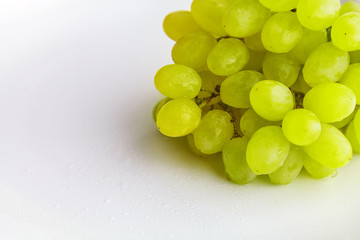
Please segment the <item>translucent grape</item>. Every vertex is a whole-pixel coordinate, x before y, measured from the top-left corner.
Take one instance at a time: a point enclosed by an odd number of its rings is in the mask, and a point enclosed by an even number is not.
[[[167,136],[172,137],[178,137],[185,136],[189,134],[195,130],[199,124],[201,117],[201,111],[199,107],[192,101],[188,99],[174,99],[165,104],[159,111],[157,115],[157,126],[160,132]]]
[[[228,8],[223,17],[223,25],[225,30],[230,36],[239,37],[248,37],[260,32],[267,19],[269,18],[271,14],[270,10],[266,8],[257,1],[259,0],[238,0]]]
[[[290,150],[290,142],[286,140],[284,136],[280,127],[276,126],[267,126],[258,130],[251,138],[248,144],[246,152],[246,157],[248,164],[250,168],[254,173],[258,175],[271,173],[275,171],[282,166],[284,162],[287,157]]]
[[[197,129],[193,132],[194,138],[195,146],[202,152],[206,154],[211,154],[216,153],[221,151],[224,144],[232,138],[234,131],[233,125],[231,121],[232,119],[231,115],[225,111],[219,110],[212,110],[207,113],[202,119]]]
[[[288,11],[296,8],[297,4],[299,0],[275,0],[277,1],[271,0],[259,0],[262,5],[274,12],[279,12]]]
[[[343,15],[350,12],[359,12],[360,14],[360,4],[358,2],[354,1],[349,1],[345,2],[341,7],[339,16],[340,15]]]
[[[356,64],[351,64],[345,73],[340,81],[340,83],[345,85],[351,89],[355,94],[356,98],[356,101],[357,105],[360,105],[360,63],[354,63]]]
[[[266,120],[262,118],[251,108],[244,113],[240,120],[240,129],[243,135],[249,138],[258,130],[263,127],[271,125],[280,126],[281,122],[279,121],[275,122]]]
[[[354,127],[357,138],[360,143],[360,110],[359,110],[355,113],[354,120]]]
[[[295,83],[291,86],[291,89],[296,92],[299,92],[305,94],[312,88],[305,82],[303,75],[302,70],[300,70],[298,78]]]
[[[252,107],[257,114],[263,118],[270,121],[279,121],[283,119],[287,112],[293,109],[294,105],[294,101],[293,96],[290,90],[283,84],[277,81],[269,80],[263,80],[254,85],[250,93],[250,102]]]
[[[262,42],[266,50],[277,53],[285,53],[290,51],[300,40],[302,36],[303,32],[303,28],[299,22],[297,18],[295,13],[289,12],[281,12],[275,14],[268,19],[263,28],[261,35]]]
[[[186,136],[186,138],[190,151],[197,156],[202,157],[206,157],[210,156],[210,155],[202,153],[199,149],[197,149],[195,145],[194,138],[193,134],[190,134]]]
[[[264,52],[265,50],[263,43],[262,45],[261,35],[261,31],[256,34],[248,37],[246,37],[245,36],[244,41],[247,47],[251,50],[258,52]]]
[[[360,50],[356,51],[353,51],[349,53],[350,57],[350,61],[351,65],[353,63],[360,63]]]
[[[239,71],[248,63],[249,59],[249,52],[247,48],[244,43],[240,40],[232,38],[227,38],[229,39],[224,39],[220,40],[216,46],[210,52],[207,60],[207,64],[211,72],[217,75],[226,76],[230,75]]]
[[[196,32],[192,32],[185,35],[177,41],[172,50],[172,58],[174,62],[178,64],[182,64],[197,70],[205,69],[207,66],[207,58],[209,53],[212,49],[217,43],[216,39],[211,35],[203,31],[198,31]]]
[[[250,106],[249,94],[252,87],[258,82],[264,79],[263,75],[258,72],[249,70],[245,70],[234,74],[225,79],[221,86],[220,91],[220,95],[222,102],[230,106],[238,108],[249,108]]]
[[[321,127],[321,133],[318,139],[313,143],[303,148],[310,158],[329,168],[337,168],[345,166],[352,158],[352,148],[350,143],[344,135],[335,127],[330,124],[323,123]]]
[[[360,13],[353,12],[349,13],[343,15],[338,18],[332,27],[331,34],[332,41],[335,46],[342,50],[347,51],[351,51],[360,50]]]
[[[263,61],[267,52],[268,51],[258,52],[254,51],[249,49],[249,60],[247,64],[243,69],[244,70],[252,70],[260,72],[262,71],[262,67]]]
[[[238,184],[246,184],[250,182],[256,178],[256,174],[253,173],[249,167],[246,160],[246,150],[248,142],[248,139],[244,137],[240,138],[236,138],[231,140],[224,144],[222,155],[223,160],[225,168],[225,171],[231,180],[232,181]]]
[[[325,29],[331,26],[334,22],[337,17],[338,17],[341,4],[339,0],[299,0],[297,7],[297,15],[299,20],[303,26],[311,30],[316,31],[320,31]]]
[[[293,145],[291,145],[289,153],[287,157],[282,166],[275,171],[271,173],[268,175],[272,183],[279,184],[285,185],[290,183],[297,178],[303,167],[303,159],[305,154],[302,149]]]
[[[309,91],[305,96],[303,102],[305,108],[315,113],[321,122],[329,123],[341,121],[351,114],[354,110],[356,105],[356,98],[354,92],[349,88],[344,85],[337,83],[325,83],[316,86]]]
[[[307,154],[305,154],[303,160],[304,167],[309,174],[314,178],[316,178],[318,179],[336,175],[337,171],[337,170],[333,168],[329,168],[310,158]]]
[[[303,69],[304,78],[308,85],[312,87],[316,86],[317,84],[329,82],[335,82],[339,81],[347,69],[350,61],[348,53],[337,48],[330,42],[322,44],[318,47],[311,53],[306,62]]]
[[[352,148],[354,153],[360,153],[360,141],[357,139],[355,130],[354,125],[354,121],[351,121],[346,130],[345,135],[351,144]]]
[[[280,54],[276,53],[268,52],[265,57],[263,63],[263,69],[264,75],[266,79],[276,80],[281,82],[288,87],[294,84],[298,77],[300,68],[300,64],[294,57],[287,53]]]
[[[179,40],[182,37],[188,33],[201,30],[201,29],[195,21],[189,11],[176,11],[171,13],[166,16],[163,22],[163,27],[164,31],[168,37],[175,41]]]
[[[154,81],[156,87],[159,92],[166,96],[170,98],[186,98],[190,99],[195,97],[199,92],[201,88],[201,79],[197,72],[191,68],[183,65],[177,64],[170,64],[172,65],[167,65],[163,67],[156,73]]]
[[[164,98],[157,103],[154,107],[152,113],[153,118],[156,123],[156,121],[157,115],[159,111],[165,104],[171,100],[172,99],[165,97],[167,98]]]

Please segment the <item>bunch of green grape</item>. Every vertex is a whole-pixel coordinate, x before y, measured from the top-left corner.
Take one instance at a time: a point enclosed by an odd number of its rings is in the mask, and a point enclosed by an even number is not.
[[[303,168],[314,178],[321,178],[333,176],[352,159],[353,153],[360,153],[360,113],[356,105],[360,105],[360,4],[353,0],[342,5],[338,0],[193,0],[190,11],[179,11],[171,13],[164,19],[163,26],[165,33],[176,42],[171,53],[174,63],[162,67],[155,75],[155,85],[159,92],[165,96],[154,108],[153,114],[158,130],[167,137],[186,137],[190,148],[193,152],[203,157],[221,153],[226,173],[229,179],[238,184],[246,184],[252,181],[259,175],[267,175],[272,183],[279,184],[288,184],[295,179]]]

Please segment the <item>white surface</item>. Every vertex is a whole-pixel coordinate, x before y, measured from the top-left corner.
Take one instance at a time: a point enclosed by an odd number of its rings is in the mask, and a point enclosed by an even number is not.
[[[75,239],[270,239],[358,239],[360,216],[360,160],[358,156],[333,179],[315,181],[305,175],[288,186],[272,186],[262,179],[248,186],[237,186],[225,180],[221,164],[215,159],[207,160],[199,159],[188,152],[183,141],[165,138],[158,133],[151,117],[152,107],[160,97],[153,85],[153,76],[158,68],[171,62],[170,53],[172,43],[162,32],[161,25],[164,15],[173,10],[189,8],[190,1],[185,1],[53,0],[2,0],[0,4],[0,25],[1,33],[0,56],[0,239],[12,240]]]

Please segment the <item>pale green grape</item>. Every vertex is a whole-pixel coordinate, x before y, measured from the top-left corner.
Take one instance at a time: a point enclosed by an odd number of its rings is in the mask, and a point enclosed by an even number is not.
[[[303,160],[304,167],[309,174],[314,178],[318,179],[336,175],[337,171],[336,169],[327,167],[312,159],[306,154],[305,153]]]
[[[224,144],[222,152],[222,157],[225,168],[225,171],[229,177],[231,181],[232,181],[238,184],[246,184],[250,182],[256,178],[256,176],[249,167],[246,160],[246,151],[248,140],[245,136],[241,138],[236,138],[231,140]]]
[[[197,156],[202,157],[206,157],[210,156],[210,155],[202,153],[199,149],[197,149],[195,145],[194,138],[193,134],[190,134],[186,136],[186,138],[190,151]]]
[[[157,115],[157,126],[160,132],[167,136],[172,137],[179,137],[188,135],[196,129],[200,122],[201,116],[201,111],[199,107],[192,101],[188,99],[174,99],[165,104],[159,111]]]
[[[208,68],[209,66],[210,71],[217,75],[226,76],[230,75],[239,71],[248,63],[249,59],[249,52],[247,48],[244,43],[240,40],[232,38],[227,38],[229,39],[224,39],[220,40],[216,46],[212,49],[208,56],[207,62]]]
[[[232,138],[234,131],[233,123],[231,122],[232,118],[230,114],[224,111],[220,110],[211,110],[202,118],[200,123],[196,130],[193,132],[194,138],[195,146],[202,152],[206,154],[211,154],[216,153],[221,151],[224,144]]]
[[[209,71],[203,71],[198,73],[202,80],[202,90],[198,95],[199,98],[203,98],[210,97],[213,93],[217,93],[220,89],[220,87],[225,78],[226,77],[218,76]]]
[[[196,32],[192,32],[185,35],[180,39],[176,43],[173,47],[172,52],[172,57],[173,61],[177,64],[182,64],[197,70],[201,70],[207,68],[207,58],[209,53],[212,49],[217,43],[216,39],[211,35],[203,31],[198,31]]]
[[[164,31],[168,37],[175,41],[179,40],[182,37],[188,33],[201,30],[201,29],[195,21],[189,11],[176,11],[171,13],[166,16],[163,22],[163,27]]]
[[[311,30],[316,31],[324,30],[332,25],[338,16],[341,5],[340,0],[299,0],[297,7],[297,15],[299,20],[303,26]]]
[[[347,69],[349,65],[349,54],[345,51],[343,51],[334,46],[331,42],[322,44],[318,47],[311,53],[306,62],[303,69],[304,78],[308,85],[312,87],[316,86],[317,84],[329,82],[335,82],[339,81]]]
[[[360,142],[360,110],[359,110],[355,113],[354,120],[354,127],[358,141]]]
[[[276,80],[281,82],[288,87],[294,84],[298,77],[300,68],[300,64],[291,54],[285,53],[280,54],[276,53],[268,52],[265,57],[263,63],[263,69],[264,75],[266,79]]]
[[[332,27],[331,34],[332,41],[335,46],[342,50],[347,51],[351,51],[360,50],[360,13],[352,12],[343,15],[338,18]]]
[[[250,106],[249,94],[252,87],[258,82],[264,79],[264,77],[261,73],[254,71],[250,70],[246,70],[231,75],[225,79],[221,86],[220,91],[220,95],[222,102],[230,106],[238,108],[249,108]]]
[[[250,168],[254,173],[258,175],[271,173],[275,171],[282,166],[284,162],[287,157],[290,150],[290,143],[284,136],[280,127],[276,126],[267,126],[260,129],[254,133],[249,142],[247,148],[246,153],[246,157],[248,164]]]
[[[154,107],[152,113],[154,121],[156,122],[157,115],[159,111],[165,104],[171,100],[172,99],[165,97],[167,98],[164,98],[157,103]]]
[[[285,53],[290,51],[300,40],[302,36],[303,32],[303,28],[299,22],[297,18],[295,13],[289,12],[281,12],[275,14],[268,19],[263,28],[261,35],[262,42],[266,50],[277,53]]]
[[[313,143],[303,148],[310,158],[329,168],[337,168],[345,166],[352,158],[352,148],[350,143],[344,135],[335,127],[330,124],[323,123],[321,126],[321,133],[318,139]]]
[[[353,63],[360,63],[360,50],[356,51],[349,52],[350,57],[350,61],[351,65]]]
[[[222,22],[225,30],[230,36],[239,37],[248,37],[260,32],[267,19],[269,18],[271,14],[270,10],[266,8],[257,1],[259,0],[238,0],[228,8],[223,17],[223,21]]]
[[[354,63],[356,64],[351,64],[345,73],[340,81],[340,83],[345,85],[351,89],[355,94],[356,98],[356,101],[357,105],[360,105],[360,63]]]
[[[277,81],[271,80],[263,80],[254,85],[250,93],[250,102],[252,107],[257,114],[263,118],[270,121],[279,121],[283,119],[287,112],[291,111],[294,106],[294,99],[290,89],[283,84]]]
[[[264,46],[261,39],[261,31],[256,34],[248,37],[246,37],[245,36],[244,41],[247,47],[251,50],[258,52],[264,52],[265,50]]]
[[[350,123],[353,119],[355,115],[357,109],[355,107],[355,109],[349,116],[344,119],[340,121],[331,123],[334,126],[339,129],[343,128],[344,127]]]
[[[305,108],[310,110],[315,113],[321,122],[329,123],[341,121],[350,115],[354,111],[356,104],[356,98],[354,92],[349,88],[344,85],[337,83],[325,83],[316,86],[309,91],[305,96],[303,102]]]
[[[325,30],[318,31],[314,31],[304,28],[304,31],[301,39],[295,47],[289,52],[302,64],[304,64],[311,53],[312,51],[322,44],[327,42],[327,31]]]
[[[170,64],[172,65],[167,65],[161,68],[156,74],[154,79],[155,85],[158,91],[164,95],[170,98],[186,98],[190,99],[195,97],[199,92],[201,88],[201,79],[197,72],[191,68],[183,65],[177,64]]]
[[[340,15],[343,15],[350,12],[359,12],[360,14],[360,4],[358,2],[354,1],[349,1],[345,2],[341,7],[339,16]]]
[[[271,121],[269,121],[262,118],[251,108],[250,107],[243,115],[240,120],[240,129],[243,135],[249,138],[258,130],[263,127],[271,125],[280,126],[282,122],[278,121],[277,122]]]
[[[260,72],[262,71],[262,64],[264,59],[267,52],[268,51],[258,52],[254,51],[249,49],[249,60],[247,64],[243,69],[244,70],[252,70]]]
[[[295,83],[291,86],[291,89],[296,92],[299,92],[305,94],[312,88],[305,82],[303,75],[302,70],[300,70],[298,78]]]
[[[271,0],[259,0],[262,5],[274,12],[279,12],[288,11],[296,8],[297,4],[299,0],[275,0],[277,1]]]
[[[351,121],[346,130],[345,135],[351,144],[352,148],[354,153],[360,153],[360,143],[357,138],[354,126],[354,121]]]
[[[290,183],[297,178],[303,167],[303,159],[305,154],[302,149],[293,145],[291,145],[289,153],[287,157],[282,166],[275,171],[271,173],[268,175],[272,183],[279,184],[285,185]]]

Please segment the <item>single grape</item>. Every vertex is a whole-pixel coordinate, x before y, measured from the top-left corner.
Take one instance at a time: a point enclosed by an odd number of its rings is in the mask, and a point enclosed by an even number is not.
[[[360,153],[360,141],[357,139],[354,125],[354,121],[351,121],[348,126],[346,130],[345,135],[351,144],[352,148],[354,153]]]
[[[303,102],[305,108],[315,113],[321,122],[329,123],[341,121],[351,114],[354,110],[356,105],[356,98],[354,92],[349,88],[344,85],[337,83],[325,83],[316,86],[309,91],[305,96]]]
[[[261,39],[261,31],[254,35],[247,37],[244,38],[244,41],[247,47],[251,50],[258,52],[264,52],[265,50],[264,46]]]
[[[171,64],[163,67],[157,72],[154,79],[155,85],[158,91],[164,95],[170,98],[185,98],[190,99],[195,97],[199,92],[201,88],[201,79],[197,72],[191,68],[183,65],[177,64]]]
[[[270,0],[259,0],[262,5],[274,12],[279,12],[288,11],[296,8],[297,4],[299,0],[276,0],[278,1]]]
[[[354,63],[356,64],[351,64],[341,79],[339,83],[343,84],[350,88],[355,94],[356,98],[356,101],[357,105],[360,105],[360,63]]]
[[[190,134],[186,136],[186,138],[190,151],[197,156],[202,157],[206,157],[210,156],[210,155],[202,153],[199,149],[197,149],[195,145],[194,138],[193,134]]]
[[[338,18],[332,27],[331,34],[332,41],[335,46],[344,51],[351,51],[360,50],[360,13],[355,12],[351,12],[343,15]]]
[[[157,115],[159,111],[165,104],[171,100],[172,99],[165,97],[167,98],[164,98],[157,103],[154,107],[152,113],[153,118],[156,123],[156,121]]]
[[[232,118],[230,114],[224,111],[220,110],[211,110],[202,118],[200,123],[196,130],[193,132],[195,145],[202,153],[211,154],[219,152],[222,150],[224,144],[232,138],[234,131],[233,123],[231,122]]]
[[[249,59],[249,52],[247,48],[244,43],[240,40],[233,38],[224,39],[220,40],[216,46],[212,49],[208,56],[207,60],[207,64],[211,72],[217,75],[226,76],[230,75],[239,71],[248,63]]]
[[[337,170],[333,168],[329,168],[312,159],[306,154],[305,153],[303,160],[304,167],[309,174],[314,178],[318,179],[327,177],[331,176],[335,176],[337,172]]]
[[[354,120],[354,127],[357,138],[357,139],[360,143],[360,110],[359,110],[355,113]]]
[[[256,131],[249,141],[246,152],[246,157],[248,164],[250,168],[254,173],[258,175],[271,173],[275,171],[282,166],[284,162],[287,157],[290,150],[290,143],[284,136],[280,127],[276,126],[266,126]]]
[[[166,16],[163,22],[163,27],[164,31],[168,37],[175,41],[177,41],[182,37],[188,33],[201,30],[201,29],[195,21],[189,11],[176,11],[171,13]]]
[[[250,106],[249,94],[252,87],[258,82],[264,79],[264,77],[261,73],[254,71],[250,70],[246,70],[234,74],[225,79],[221,86],[220,91],[220,95],[222,102],[230,106],[237,108],[249,108]]]
[[[167,136],[172,137],[179,137],[188,135],[196,129],[200,122],[201,116],[201,111],[199,107],[192,101],[188,99],[174,99],[165,104],[159,111],[157,115],[157,126],[160,132]]]
[[[294,99],[290,89],[283,84],[277,81],[271,80],[263,80],[254,85],[250,92],[250,102],[252,107],[257,114],[263,118],[270,121],[279,121],[283,119],[287,112],[291,111],[294,107]]]
[[[342,5],[340,10],[340,14],[339,14],[340,16],[350,12],[359,12],[360,14],[360,4],[358,2],[354,1],[348,1],[346,2]]]
[[[310,158],[329,168],[337,168],[345,166],[352,158],[352,148],[350,143],[344,135],[335,127],[330,124],[324,123],[321,126],[321,133],[318,139],[313,143],[309,145],[304,147],[304,151],[307,153]]]
[[[247,64],[243,69],[244,70],[252,70],[260,72],[262,72],[262,67],[263,61],[267,52],[268,51],[258,52],[254,51],[249,49],[249,60]]]
[[[225,171],[230,179],[232,181],[238,184],[246,184],[250,182],[256,178],[256,176],[249,167],[246,160],[246,151],[248,140],[245,136],[241,138],[235,138],[225,143],[223,148],[222,155],[223,162],[225,167]]]
[[[240,129],[243,135],[249,138],[258,130],[263,127],[271,125],[277,126],[281,126],[281,122],[279,121],[275,122],[273,121],[269,121],[262,118],[251,108],[250,107],[243,115],[240,120]]]
[[[360,50],[356,51],[349,52],[350,58],[350,62],[351,64],[356,63],[360,63]]]
[[[355,109],[349,116],[344,119],[340,121],[331,123],[334,126],[339,129],[340,129],[346,126],[352,121],[354,117],[356,112],[356,107]]]
[[[296,81],[291,87],[292,90],[296,92],[300,92],[301,93],[306,94],[311,88],[305,81],[304,79],[302,70],[300,70],[299,73],[298,79]]]

